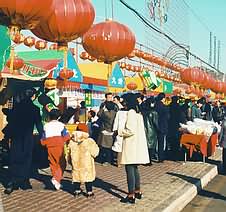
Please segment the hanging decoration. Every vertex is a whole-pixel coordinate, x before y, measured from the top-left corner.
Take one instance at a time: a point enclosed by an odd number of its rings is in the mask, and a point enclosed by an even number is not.
[[[88,32],[84,34],[82,44],[85,50],[92,56],[108,64],[118,60],[127,56],[133,51],[135,44],[135,36],[131,30],[126,26],[115,21],[107,20],[107,21],[96,24],[92,26]]]
[[[29,36],[25,38],[24,41],[24,45],[25,45],[29,47],[31,47],[35,45],[35,38],[31,36]]]
[[[67,47],[67,43],[81,36],[90,28],[93,23],[95,15],[95,12],[90,0],[69,0],[65,1],[59,0],[53,0],[53,3],[49,10],[51,11],[51,16],[48,18],[40,22],[38,26],[34,29],[32,31],[36,36],[44,40],[52,42],[58,43],[59,46]]]
[[[136,90],[138,86],[137,85],[135,82],[131,82],[127,84],[127,88],[130,90]]]
[[[42,19],[46,19],[49,17],[50,13],[49,7],[50,8],[52,4],[52,0],[47,0],[43,1],[37,0],[0,0],[0,24],[7,26],[10,28],[10,34],[12,35],[19,34],[20,29],[32,29],[37,26]]]
[[[36,40],[35,47],[36,49],[41,50],[48,48],[47,47],[47,42],[42,40],[38,40],[37,42]]]

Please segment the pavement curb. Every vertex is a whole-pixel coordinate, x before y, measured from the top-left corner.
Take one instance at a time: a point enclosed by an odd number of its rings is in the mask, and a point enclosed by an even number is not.
[[[186,184],[180,192],[176,194],[176,199],[175,196],[171,197],[172,201],[168,206],[161,210],[156,210],[154,211],[173,212],[178,212],[180,211],[197,195],[198,191],[199,191],[205,187],[218,173],[218,170],[217,165],[214,165],[211,169],[194,184],[192,184],[186,183]]]

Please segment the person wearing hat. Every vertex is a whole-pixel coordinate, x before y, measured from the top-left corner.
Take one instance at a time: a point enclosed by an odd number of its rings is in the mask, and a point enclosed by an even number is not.
[[[81,195],[83,193],[80,187],[81,183],[85,183],[86,191],[86,196],[87,198],[92,197],[94,196],[93,189],[92,189],[96,174],[95,170],[95,166],[94,159],[99,153],[99,148],[95,141],[91,138],[90,138],[88,133],[83,131],[82,129],[78,127],[77,130],[72,133],[72,137],[70,141],[68,146],[69,150],[69,160],[72,166],[72,180],[74,188],[73,187],[74,192],[74,196],[77,197]]]

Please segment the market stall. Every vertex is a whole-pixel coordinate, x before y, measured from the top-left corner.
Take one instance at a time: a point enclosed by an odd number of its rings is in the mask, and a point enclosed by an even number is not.
[[[194,119],[193,123],[190,121],[186,123],[188,124],[181,124],[181,126],[180,130],[182,134],[180,140],[180,145],[185,148],[185,154],[184,159],[186,162],[187,158],[187,150],[189,153],[189,158],[191,158],[194,152],[199,152],[203,157],[203,162],[205,162],[205,158],[208,157],[212,156],[215,152],[217,143],[218,143],[218,136],[220,132],[221,126],[216,123],[199,119]]]

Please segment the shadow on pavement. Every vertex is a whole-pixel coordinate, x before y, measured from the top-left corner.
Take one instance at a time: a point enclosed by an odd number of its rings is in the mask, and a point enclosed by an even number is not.
[[[198,194],[201,196],[213,199],[226,201],[226,197],[218,193],[213,192],[205,190],[201,190]]]
[[[124,197],[120,195],[119,192],[125,194],[126,194],[128,193],[120,189],[116,186],[110,183],[103,181],[102,179],[96,178],[96,180],[94,182],[94,187],[100,188],[101,189],[120,199]]]

